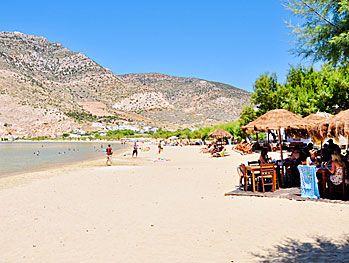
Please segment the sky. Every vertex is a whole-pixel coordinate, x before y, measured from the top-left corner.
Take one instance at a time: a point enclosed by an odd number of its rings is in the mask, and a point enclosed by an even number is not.
[[[149,0],[81,1],[37,1],[5,0],[1,2],[0,31],[20,32],[27,34],[46,37],[50,42],[58,42],[72,51],[83,53],[101,65],[112,70],[115,74],[140,73],[154,72],[183,77],[192,77],[225,83],[253,92],[253,83],[262,74],[276,72],[280,82],[284,81],[290,65],[310,65],[307,61],[293,55],[288,51],[294,47],[294,38],[284,21],[294,20],[293,15],[283,7],[280,0],[186,0],[166,1]]]

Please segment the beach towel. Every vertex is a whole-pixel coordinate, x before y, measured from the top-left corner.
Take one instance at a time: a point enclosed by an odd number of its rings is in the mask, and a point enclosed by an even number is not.
[[[301,197],[313,199],[317,199],[320,198],[319,190],[318,187],[318,183],[316,175],[316,166],[298,165],[298,169],[300,174],[301,184]]]

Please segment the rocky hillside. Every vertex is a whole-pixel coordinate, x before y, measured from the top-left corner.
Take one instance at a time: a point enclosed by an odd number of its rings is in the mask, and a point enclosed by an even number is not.
[[[11,107],[1,107],[0,118],[0,123],[9,122],[15,127],[21,128],[27,134],[35,129],[39,133],[45,130],[45,135],[53,135],[61,133],[79,126],[75,120],[84,121],[94,121],[99,119],[110,122],[120,119],[131,119],[158,124],[174,124],[178,125],[200,123],[208,119],[223,121],[233,120],[237,118],[242,106],[246,104],[250,96],[248,92],[224,84],[191,78],[182,78],[169,76],[161,74],[131,74],[118,76],[109,70],[101,66],[83,54],[70,51],[58,43],[51,43],[45,38],[18,33],[0,32],[0,104],[10,103]],[[14,109],[19,109],[15,118],[11,118]]]
[[[193,78],[186,78],[170,76],[156,73],[151,73],[147,74],[130,74],[118,76],[128,86],[132,86],[136,91],[139,86],[148,87],[148,92],[137,92],[129,98],[123,99],[114,104],[114,108],[121,110],[133,111],[159,121],[169,121],[173,123],[197,123],[209,119],[221,121],[228,121],[238,119],[241,109],[249,101],[250,95],[247,91],[242,90],[229,85]]]

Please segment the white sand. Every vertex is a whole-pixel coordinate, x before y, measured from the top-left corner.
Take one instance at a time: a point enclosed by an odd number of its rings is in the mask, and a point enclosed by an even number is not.
[[[339,244],[349,244],[342,240],[349,231],[349,205],[312,202],[300,202],[281,199],[241,197],[225,197],[224,193],[233,190],[238,181],[236,173],[236,166],[243,158],[257,159],[257,154],[244,157],[230,151],[230,156],[216,159],[199,153],[199,147],[165,147],[162,157],[171,160],[166,162],[153,162],[147,160],[158,158],[155,144],[149,152],[143,153],[136,159],[119,155],[113,163],[121,166],[105,167],[105,159],[46,171],[0,178],[0,262],[141,262],[145,263],[174,262],[186,263],[239,262],[254,262],[261,259],[253,253],[261,253],[291,239],[301,242],[314,242],[314,237],[319,237],[323,240],[328,238]],[[337,253],[339,258],[343,258],[344,253]],[[316,253],[307,253],[317,259]]]

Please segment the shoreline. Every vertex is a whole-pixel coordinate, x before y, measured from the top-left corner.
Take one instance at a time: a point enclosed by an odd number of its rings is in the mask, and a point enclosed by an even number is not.
[[[100,163],[98,162],[104,163],[106,159],[105,155],[104,153],[103,157],[99,157],[89,158],[85,160],[81,161],[75,160],[52,164],[39,168],[35,168],[19,171],[1,174],[0,172],[0,184],[2,179],[11,177],[20,176],[25,176],[29,174],[36,174],[41,173],[58,171],[61,169],[67,169],[71,168],[72,169],[83,166],[88,167],[94,167],[96,166],[92,164],[97,164],[97,162]],[[118,149],[114,152],[114,156],[121,155],[128,153],[132,148],[131,145],[129,145],[122,148]],[[115,158],[116,160],[115,156],[113,159],[113,162]],[[0,190],[1,190],[1,186],[0,185]],[[113,142],[114,144],[117,142]]]

